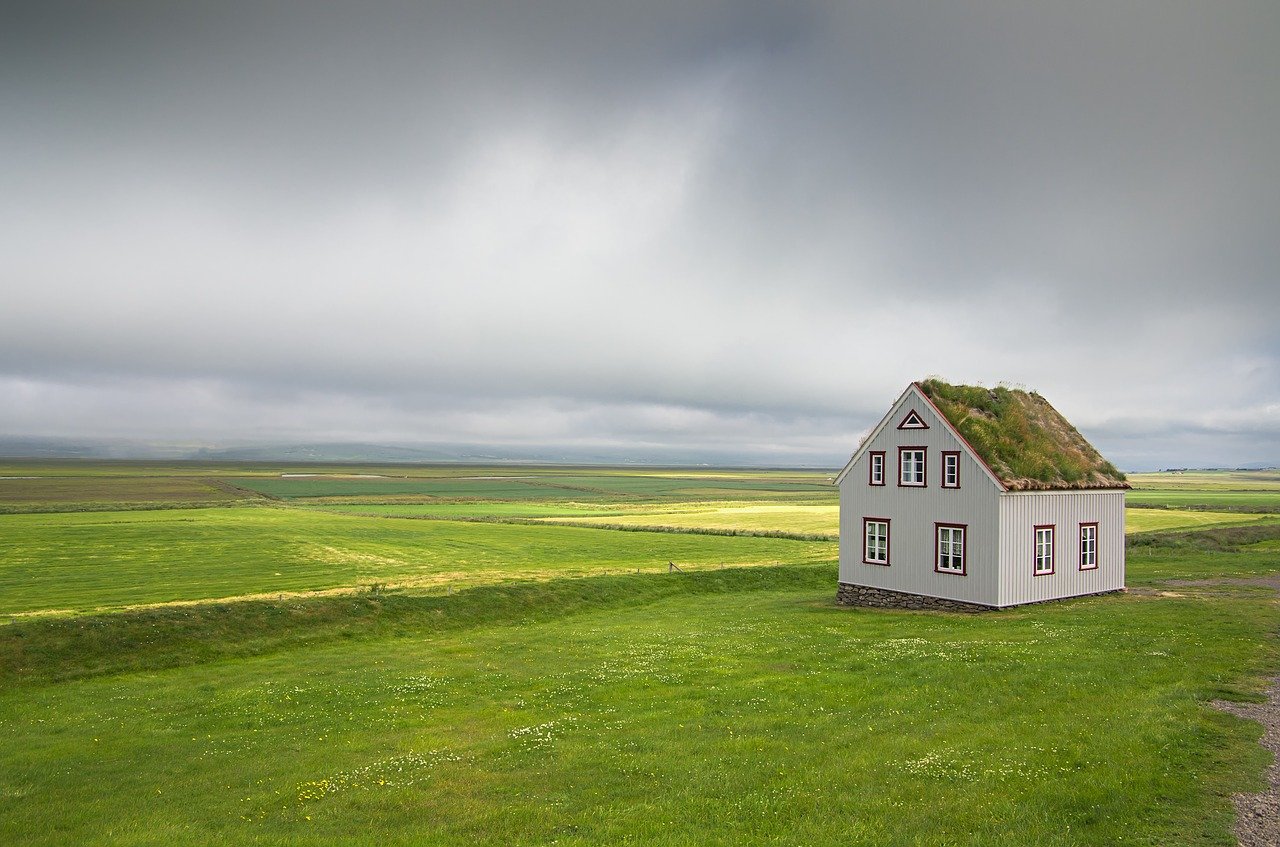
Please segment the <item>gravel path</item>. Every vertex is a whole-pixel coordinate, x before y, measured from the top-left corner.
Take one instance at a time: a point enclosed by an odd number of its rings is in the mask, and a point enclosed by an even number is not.
[[[1241,847],[1277,847],[1280,843],[1280,677],[1268,691],[1268,700],[1263,703],[1244,703],[1221,701],[1212,701],[1214,707],[1242,718],[1259,721],[1266,730],[1260,743],[1275,756],[1267,774],[1268,787],[1259,793],[1238,793],[1232,796],[1237,812],[1235,831]]]
[[[1264,728],[1264,734],[1259,743],[1273,754],[1273,761],[1267,772],[1267,788],[1258,793],[1238,793],[1232,796],[1237,812],[1235,830],[1240,847],[1280,847],[1280,677],[1277,677],[1268,691],[1268,699],[1262,703],[1247,703],[1215,701],[1211,704],[1220,710],[1246,719],[1258,721]],[[1246,579],[1187,581],[1183,584],[1212,584],[1259,585],[1273,588],[1280,592],[1280,574]]]
[[[1259,793],[1237,793],[1232,796],[1237,814],[1235,831],[1240,847],[1280,847],[1280,677],[1276,677],[1267,693],[1267,701],[1260,703],[1246,703],[1223,701],[1212,701],[1211,706],[1242,718],[1259,722],[1264,728],[1264,734],[1259,743],[1273,754],[1273,761],[1266,774],[1267,787]],[[1212,587],[1239,587],[1260,586],[1272,588],[1280,593],[1280,575],[1272,575],[1248,578],[1226,578],[1191,580],[1170,580],[1165,584],[1179,588]],[[1148,589],[1153,594],[1167,593],[1154,589]]]

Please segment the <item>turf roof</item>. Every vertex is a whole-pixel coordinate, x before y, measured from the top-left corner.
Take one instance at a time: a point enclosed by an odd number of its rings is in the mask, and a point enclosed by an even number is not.
[[[1037,393],[1003,387],[989,388],[979,386],[953,385],[934,378],[916,384],[1009,490],[1112,489],[1129,487],[1124,474],[1104,458],[1065,418]]]

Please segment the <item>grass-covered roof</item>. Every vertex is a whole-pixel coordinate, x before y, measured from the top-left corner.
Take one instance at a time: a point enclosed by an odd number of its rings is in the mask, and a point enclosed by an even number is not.
[[[949,384],[936,378],[917,383],[923,392],[961,434],[1009,490],[1032,490],[1128,488],[1124,474],[1104,458],[1065,418],[1037,393],[1000,387],[993,388]]]

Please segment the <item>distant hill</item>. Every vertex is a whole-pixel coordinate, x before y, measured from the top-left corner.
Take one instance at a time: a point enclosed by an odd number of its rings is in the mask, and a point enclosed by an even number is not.
[[[123,439],[73,439],[0,436],[0,458],[57,459],[116,459],[283,462],[420,463],[507,463],[705,466],[838,468],[842,456],[810,456],[782,457],[727,450],[691,448],[589,449],[563,445],[542,445],[515,447],[473,444],[385,444],[354,442],[327,442],[292,444],[248,444],[230,445],[135,441]]]
[[[1212,472],[1280,470],[1280,462],[1273,461],[1269,462],[1256,462],[1230,466],[1194,467],[1175,467],[1165,468],[1160,471],[1170,473],[1187,472]]]
[[[366,462],[407,463],[460,461],[461,457],[455,452],[444,450],[356,443],[336,443],[332,444],[264,445],[211,448],[202,448],[191,453],[187,458],[198,460],[231,461]]]

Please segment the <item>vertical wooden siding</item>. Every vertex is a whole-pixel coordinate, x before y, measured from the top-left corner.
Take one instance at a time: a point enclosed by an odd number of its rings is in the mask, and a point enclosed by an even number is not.
[[[1075,596],[1123,588],[1125,575],[1124,516],[1124,491],[1112,491],[1058,492],[1010,492],[999,495],[1000,533],[1000,564],[999,605],[1003,606]],[[1034,576],[1034,527],[1043,525],[1054,525],[1055,566],[1053,574]],[[1098,522],[1097,557],[1098,568],[1081,572],[1079,566],[1079,525],[1090,522]]]

